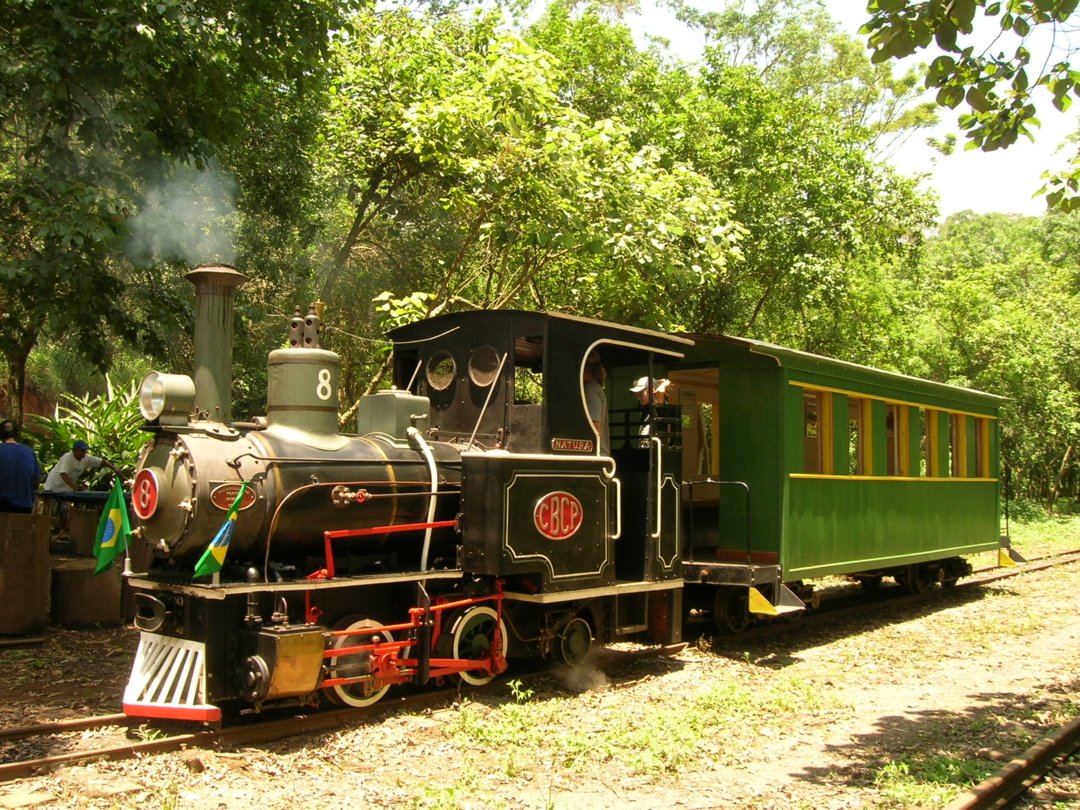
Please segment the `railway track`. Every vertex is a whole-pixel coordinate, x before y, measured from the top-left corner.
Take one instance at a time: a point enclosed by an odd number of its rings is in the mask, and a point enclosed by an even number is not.
[[[294,735],[327,731],[363,722],[386,713],[404,710],[414,711],[448,702],[476,688],[456,683],[453,687],[419,691],[383,701],[373,707],[324,710],[223,728],[154,736],[158,729],[145,732],[146,738],[91,749],[70,751],[0,763],[0,783],[44,773],[62,766],[100,760],[118,760],[188,748],[225,747],[262,744]],[[58,745],[64,745],[63,736],[106,730],[116,726],[128,728],[131,737],[132,719],[122,714],[109,714],[0,730],[0,745],[19,740],[59,738]],[[956,585],[953,590],[970,589],[1053,566],[1080,562],[1080,549],[1031,561],[1014,569],[978,569],[970,579]],[[868,606],[866,598],[849,605],[850,599],[840,599],[841,605],[834,607],[825,602],[822,607],[799,620],[801,626],[836,619],[855,612],[865,613]],[[660,648],[611,651],[613,666],[637,658],[659,655],[674,656],[686,647],[686,643]],[[907,594],[891,588],[874,595],[871,604],[875,607],[894,606],[925,599],[925,594]],[[749,637],[791,629],[791,622],[775,622],[754,626],[732,638],[742,641]],[[535,672],[517,670],[514,677],[526,684],[547,674],[547,667],[542,667]],[[981,810],[994,804],[971,804],[970,810]],[[1080,737],[1079,722],[1071,734]],[[949,810],[969,810],[966,805]]]
[[[986,810],[1019,806],[1023,793],[1035,785],[1050,771],[1080,751],[1080,718],[1076,718],[1038,742],[991,777],[955,798],[943,810]]]
[[[841,595],[823,599],[819,607],[797,615],[793,618],[762,622],[752,625],[740,633],[714,636],[715,645],[722,648],[728,641],[742,643],[749,639],[767,638],[774,635],[790,633],[793,627],[808,628],[847,617],[859,615],[865,616],[868,609],[899,607],[924,603],[928,594],[912,594],[897,586],[883,586],[880,590],[868,593],[856,588]],[[1080,548],[1035,559],[1014,568],[991,567],[975,570],[971,576],[948,589],[930,592],[930,596],[971,591],[993,583],[1060,565],[1080,563]],[[688,629],[707,635],[716,633],[710,616],[688,624]]]
[[[26,726],[0,729],[0,741],[20,739],[29,737],[98,729],[113,725],[128,725],[131,719],[123,714],[110,714],[97,716],[64,720]]]
[[[450,687],[427,689],[393,699],[384,700],[371,707],[332,709],[222,728],[175,734],[149,739],[4,763],[0,763],[0,783],[45,773],[62,766],[104,760],[121,760],[148,754],[171,752],[192,748],[233,747],[266,743],[296,735],[329,731],[363,722],[390,712],[415,711],[450,702],[462,695],[485,689],[460,683]],[[133,725],[131,718],[120,713],[0,730],[0,741],[40,738]],[[673,657],[688,646],[683,643],[657,648],[611,652],[609,659],[614,667],[636,659],[660,655]],[[517,672],[514,677],[526,685],[545,676],[549,670],[544,666],[534,671]]]

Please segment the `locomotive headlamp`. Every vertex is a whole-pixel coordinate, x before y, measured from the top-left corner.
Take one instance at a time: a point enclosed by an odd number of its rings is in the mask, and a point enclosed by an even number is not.
[[[195,395],[194,381],[186,375],[164,374],[157,372],[151,372],[145,376],[140,387],[139,402],[140,412],[147,421],[159,420],[161,424],[185,424],[194,407]]]

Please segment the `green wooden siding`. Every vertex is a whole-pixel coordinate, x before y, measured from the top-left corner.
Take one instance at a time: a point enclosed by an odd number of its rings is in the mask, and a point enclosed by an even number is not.
[[[802,440],[787,443],[786,451],[781,439],[784,434],[802,437],[802,409],[801,394],[794,416],[791,408],[781,409],[781,379],[777,368],[756,366],[721,367],[720,376],[721,403],[719,411],[720,449],[719,469],[721,480],[746,482],[751,494],[751,548],[756,551],[779,552],[782,520],[781,488],[784,470],[793,463],[802,464]],[[725,515],[727,526],[722,528],[721,545],[741,549],[745,544],[745,499],[740,491],[730,488],[723,491],[723,501],[729,508]],[[797,421],[793,424],[780,427],[784,419]]]
[[[998,545],[997,482],[963,481],[918,481],[887,479],[876,481],[836,478],[793,479],[789,481],[787,518],[784,529],[782,563],[787,581],[925,561],[995,549]]]
[[[787,581],[892,567],[995,549],[999,542],[999,428],[996,418],[1002,398],[740,339],[699,342],[686,356],[691,364],[719,368],[719,439],[720,479],[747,482],[752,496],[751,550],[777,553]],[[833,469],[807,475],[805,390],[818,391],[831,402]],[[989,481],[950,478],[950,415],[961,414],[967,443],[968,479],[978,475],[977,419],[988,419]],[[885,476],[889,464],[885,415],[891,402],[907,413],[909,466],[908,476]],[[746,546],[745,500],[732,491],[721,498],[719,548],[738,549]],[[855,399],[865,405],[861,439],[869,443],[871,466],[860,476],[850,476],[848,407]],[[938,437],[933,455],[938,479],[926,478],[920,467],[933,427]]]

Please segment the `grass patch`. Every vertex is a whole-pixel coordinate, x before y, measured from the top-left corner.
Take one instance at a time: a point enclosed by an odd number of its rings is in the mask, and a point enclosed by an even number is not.
[[[891,759],[874,771],[873,782],[879,793],[882,807],[940,807],[949,803],[959,793],[984,780],[999,770],[1003,763],[975,754],[976,748],[1018,753],[1042,738],[1047,731],[1065,723],[1075,716],[1076,704],[1069,693],[1058,698],[1053,697],[1030,704],[1002,705],[964,721],[951,725],[946,733],[927,746],[928,753],[906,753],[898,759]]]
[[[457,810],[463,806],[467,806],[482,793],[478,784],[477,774],[473,767],[471,762],[466,762],[462,774],[456,784],[448,786],[434,786],[430,785],[423,787],[419,795],[413,797],[410,806],[416,810]]]
[[[1061,515],[1050,515],[1041,508],[1034,510],[1025,510],[1022,517],[1018,517],[1010,521],[1009,531],[1013,546],[1028,558],[1050,555],[1080,548],[1080,515],[1071,514]]]
[[[984,650],[993,648],[1004,637],[1024,637],[1033,635],[1046,626],[1047,619],[1039,612],[1039,608],[1022,602],[1009,610],[998,609],[998,605],[1014,605],[1016,600],[1013,594],[1004,590],[987,590],[979,612],[965,610],[956,620],[947,623],[958,644],[964,648]]]
[[[800,679],[779,677],[757,689],[728,680],[706,686],[698,691],[639,706],[635,713],[606,714],[601,695],[560,697],[535,700],[518,685],[510,685],[516,700],[494,707],[474,703],[464,704],[449,732],[456,747],[493,752],[492,771],[513,777],[527,767],[536,768],[539,763],[547,763],[548,770],[577,773],[614,763],[636,774],[654,778],[679,773],[705,756],[716,761],[736,761],[744,747],[765,730],[784,726],[789,719],[817,708],[822,702],[817,686]]]
[[[969,759],[936,754],[923,757],[906,757],[886,763],[875,775],[874,782],[882,797],[893,802],[898,806],[940,807],[946,804],[962,790],[980,782],[996,770],[993,763],[976,759]]]

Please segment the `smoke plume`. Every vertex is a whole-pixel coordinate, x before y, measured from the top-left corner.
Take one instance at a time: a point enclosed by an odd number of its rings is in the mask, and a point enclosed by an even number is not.
[[[202,264],[234,264],[236,256],[235,233],[237,214],[235,205],[238,189],[235,180],[215,164],[201,170],[184,164],[172,167],[168,178],[148,188],[140,209],[129,222],[128,256],[135,264],[149,266],[160,261],[180,261],[192,267]]]

